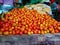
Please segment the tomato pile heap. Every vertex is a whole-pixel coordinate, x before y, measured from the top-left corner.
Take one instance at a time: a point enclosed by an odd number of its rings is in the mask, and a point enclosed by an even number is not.
[[[0,29],[0,35],[16,35],[29,34],[27,35],[36,34],[43,34],[50,33],[54,34],[55,33],[59,33],[60,31],[60,23],[57,22],[57,21],[47,14],[43,14],[43,15],[39,13],[35,10],[29,10],[25,8],[23,8],[19,9],[21,8],[18,9],[16,8],[11,11],[3,15],[5,16],[4,19],[4,21],[2,17],[3,23],[3,24],[1,28]]]

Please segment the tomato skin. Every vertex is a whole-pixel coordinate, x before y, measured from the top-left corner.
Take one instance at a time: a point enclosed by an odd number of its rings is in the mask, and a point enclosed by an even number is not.
[[[41,32],[42,31],[38,30],[38,34],[41,34]]]
[[[16,35],[19,35],[21,33],[19,32],[21,31],[17,30],[15,31]]]
[[[2,31],[0,31],[0,35],[2,35]]]
[[[9,31],[7,31],[3,32],[4,35],[7,36],[9,35]]]
[[[1,31],[4,32],[6,30],[3,28],[1,28]]]
[[[29,32],[26,30],[24,30],[24,34],[27,34]]]
[[[20,31],[19,35],[22,35],[24,33]]]
[[[55,33],[59,33],[59,32],[56,28]]]
[[[0,29],[3,25],[3,23],[1,19],[0,22]]]

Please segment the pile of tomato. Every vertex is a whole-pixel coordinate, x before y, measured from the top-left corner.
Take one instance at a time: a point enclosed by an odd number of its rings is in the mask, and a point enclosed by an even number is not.
[[[3,23],[0,29],[0,35],[20,35],[25,34],[29,35],[34,34],[45,34],[50,33],[54,34],[55,33],[59,33],[60,31],[60,23],[58,22],[50,16],[47,14],[41,14],[39,13],[35,10],[31,10],[24,8],[20,8],[18,9],[16,8],[11,11],[6,13],[5,13],[3,18],[0,19],[4,22]]]

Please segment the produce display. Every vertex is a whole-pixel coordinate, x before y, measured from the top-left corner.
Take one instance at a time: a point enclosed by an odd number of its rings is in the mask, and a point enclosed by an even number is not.
[[[51,15],[52,11],[51,13],[51,9],[48,5],[44,4],[34,4],[32,5],[26,5],[24,6],[25,8],[37,10],[38,12],[42,14],[46,14],[47,13]]]
[[[16,8],[11,11],[4,14],[4,17],[1,18],[2,22],[1,21],[2,26],[0,25],[1,26],[0,29],[0,35],[20,35],[25,34],[29,35],[34,34],[45,34],[50,33],[54,34],[55,33],[59,33],[60,31],[60,23],[58,22],[49,15],[47,14],[43,14],[39,13],[35,10],[31,10],[24,8]]]

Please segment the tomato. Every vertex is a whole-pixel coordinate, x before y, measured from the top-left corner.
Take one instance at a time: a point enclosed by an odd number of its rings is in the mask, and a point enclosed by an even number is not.
[[[59,32],[56,28],[55,33],[59,33]]]
[[[20,33],[18,34],[22,35],[24,33],[20,31]]]
[[[3,28],[1,28],[2,33],[4,31],[6,30]]]
[[[9,33],[10,32],[6,31],[5,30],[4,35],[9,35]]]
[[[3,23],[1,19],[0,22],[0,29],[3,25]]]
[[[15,33],[19,35],[20,31],[18,30],[14,31],[17,32]]]
[[[38,30],[38,34],[41,34],[41,32],[42,31]]]
[[[26,30],[24,30],[24,34],[27,34],[29,32]]]
[[[0,31],[0,35],[2,35],[2,31]]]

